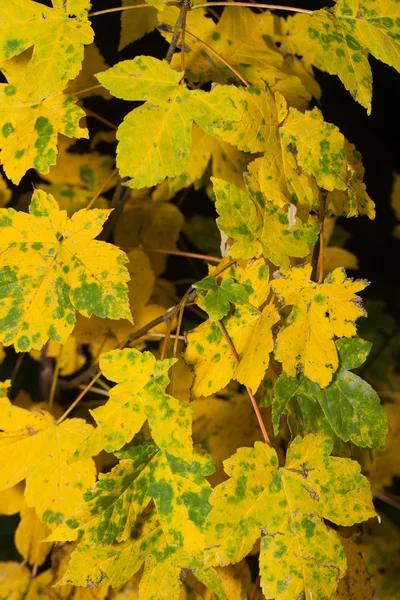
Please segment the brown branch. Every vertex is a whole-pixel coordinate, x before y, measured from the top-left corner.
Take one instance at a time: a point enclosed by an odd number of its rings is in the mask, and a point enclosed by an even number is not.
[[[165,60],[170,63],[177,46],[182,30],[186,17],[186,15],[191,5],[191,0],[183,0],[181,6],[180,12],[177,20],[175,26],[171,41],[169,46]]]
[[[207,3],[196,4],[192,8],[192,10],[200,8],[204,8],[216,6],[229,7],[235,6],[244,7],[259,8],[263,8],[271,10],[279,10],[298,13],[308,14],[312,14],[313,11],[306,9],[298,8],[290,6],[285,6],[273,4],[263,4],[248,2],[211,2]]]
[[[271,446],[271,443],[259,408],[256,400],[253,393],[248,386],[245,386],[251,401],[263,436],[266,443]],[[237,365],[240,364],[240,359],[238,355],[234,345],[225,327],[221,321],[216,321],[219,327],[232,354]]]
[[[125,205],[130,196],[131,192],[130,188],[123,185],[122,181],[120,181],[117,186],[114,193],[110,206],[112,212],[106,222],[102,231],[97,239],[103,241],[107,241],[110,236],[115,225],[123,211]]]
[[[115,169],[100,186],[97,190],[92,198],[86,207],[86,210],[90,209],[93,205],[94,203],[101,194],[105,188],[117,173],[118,171],[119,170]]]
[[[115,12],[119,12],[132,9],[141,8],[148,8],[152,5],[145,3],[142,4],[139,4],[135,5],[112,8],[107,9],[94,12],[88,14],[88,17],[92,18],[90,17],[98,16]]]
[[[86,107],[83,107],[83,110],[86,112],[87,116],[90,116],[95,118],[112,129],[116,131],[118,130],[118,127],[113,123],[109,121],[97,113],[90,109]]]
[[[188,257],[194,258],[211,262],[215,262],[220,263],[222,259],[217,257],[203,254],[194,253],[183,251],[166,249],[162,249],[145,247],[141,247],[142,250],[149,253],[155,253]],[[127,248],[126,246],[122,248]]]

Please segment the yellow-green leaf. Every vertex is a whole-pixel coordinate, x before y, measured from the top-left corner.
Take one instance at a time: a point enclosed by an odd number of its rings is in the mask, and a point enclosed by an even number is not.
[[[85,316],[96,315],[115,319],[131,317],[129,308],[126,282],[130,275],[124,265],[128,260],[125,254],[113,245],[95,240],[109,214],[108,210],[80,210],[69,219],[65,210],[61,212],[55,198],[38,189],[33,196],[28,214],[9,209],[0,209],[1,254],[0,265],[0,278],[6,294],[0,310],[0,339],[7,345],[13,343],[17,351],[26,351],[32,348],[40,350],[49,338],[61,343],[65,342],[75,323],[75,309]]]
[[[164,392],[169,382],[167,372],[177,359],[168,359],[158,362],[150,351],[142,353],[135,349],[112,350],[102,355],[100,361],[100,369],[108,379],[119,384],[110,390],[110,398],[104,406],[94,409],[91,413],[97,424],[97,428],[93,432],[81,446],[77,453],[78,458],[96,455],[104,449],[108,452],[118,450],[139,431],[146,420],[148,420],[153,438],[159,448],[179,457],[183,452],[188,459],[192,453],[191,431],[191,408]]]
[[[261,533],[260,573],[263,592],[267,599],[286,600],[301,597],[325,600],[335,592],[339,577],[344,577],[346,566],[345,554],[338,535],[324,523],[324,519],[347,526],[367,519],[375,515],[368,481],[360,472],[358,462],[329,456],[334,445],[327,436],[310,434],[304,439],[296,438],[289,447],[285,467],[280,468],[275,451],[264,443],[256,442],[254,448],[240,448],[235,456],[225,461],[225,469],[230,479],[215,488],[211,497],[213,507],[209,516],[207,534],[207,564],[222,565],[238,562],[249,552]]]
[[[142,105],[135,109],[126,116],[117,133],[119,143],[117,151],[117,163],[121,176],[130,178],[129,185],[133,188],[148,187],[159,183],[168,176],[174,177],[184,172],[191,154],[193,121],[212,134],[212,127],[216,126],[226,119],[233,121],[240,119],[234,100],[236,88],[225,86],[216,86],[209,93],[199,90],[189,90],[179,83],[182,78],[182,73],[174,71],[166,61],[160,61],[152,57],[138,56],[134,60],[124,61],[98,76],[99,81],[115,96],[127,100],[147,101]],[[131,148],[133,144],[137,144],[137,151],[132,155]]]
[[[11,562],[0,562],[0,597],[9,600],[24,600],[29,586],[30,576],[30,571],[27,567],[20,563],[9,561]]]
[[[40,521],[36,513],[35,509],[24,506],[21,512],[21,519],[18,525],[15,535],[15,544],[18,551],[27,563],[42,565],[51,549],[52,544],[42,541],[49,535],[50,531],[48,526]]]
[[[337,269],[327,276],[321,285],[310,280],[311,265],[307,265],[280,271],[271,285],[283,306],[293,306],[284,328],[278,333],[275,350],[275,356],[282,364],[284,372],[290,377],[295,377],[298,372],[303,372],[306,377],[324,388],[329,384],[339,364],[334,338],[351,337],[356,334],[355,321],[365,313],[356,294],[369,284],[364,280],[356,280],[346,279],[345,269]]]

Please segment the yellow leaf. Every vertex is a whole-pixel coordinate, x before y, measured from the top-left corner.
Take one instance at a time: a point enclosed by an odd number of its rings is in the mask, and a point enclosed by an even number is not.
[[[88,211],[82,210],[76,213],[69,219],[65,211],[61,212],[55,198],[38,189],[33,195],[29,215],[10,209],[0,209],[1,252],[0,267],[1,276],[8,286],[8,296],[3,302],[0,311],[2,322],[0,338],[6,346],[13,343],[17,351],[26,351],[32,348],[40,350],[49,338],[63,344],[72,330],[75,320],[75,310],[79,310],[86,317],[94,313],[101,317],[120,318],[131,318],[128,302],[126,281],[130,278],[127,269],[123,266],[127,259],[124,253],[115,246],[92,239],[100,233],[109,211],[96,209]]]
[[[211,498],[213,506],[208,519],[206,560],[209,565],[224,565],[237,562],[246,556],[261,533],[260,574],[264,597],[279,600],[291,600],[302,596],[322,600],[331,596],[337,587],[338,578],[345,576],[346,558],[339,538],[336,533],[325,525],[324,518],[336,524],[350,525],[375,516],[368,480],[360,473],[360,465],[354,461],[329,456],[333,447],[332,441],[325,435],[318,434],[295,438],[288,450],[285,467],[280,468],[275,451],[264,443],[256,442],[254,448],[240,448],[233,457],[225,461],[225,470],[231,478],[214,489]]]
[[[374,593],[367,567],[359,548],[354,541],[349,538],[341,538],[346,553],[347,561],[347,569],[345,577],[340,580],[336,593],[332,596],[332,600],[372,600]]]
[[[114,96],[127,100],[145,100],[144,104],[130,112],[125,118],[118,130],[117,164],[121,177],[129,177],[128,186],[137,189],[158,184],[168,176],[174,177],[184,173],[191,154],[192,140],[192,128],[194,121],[202,128],[212,134],[213,128],[225,120],[236,121],[240,118],[235,105],[236,88],[232,86],[214,86],[209,93],[202,90],[189,90],[185,85],[181,85],[182,74],[173,70],[168,63],[149,56],[137,56],[135,59],[119,63],[104,73],[98,75],[98,79]],[[138,141],[136,152],[132,155],[131,146]],[[174,132],[173,136],[169,135],[169,129]]]
[[[75,79],[69,82],[67,88],[67,93],[72,95],[79,93],[79,98],[81,99],[93,96],[101,96],[107,100],[111,99],[110,93],[102,87],[82,93],[82,91],[95,86],[98,86],[98,82],[94,75],[106,70],[109,66],[105,61],[96,44],[92,43],[84,48],[84,57],[81,70]]]
[[[325,278],[324,283],[318,284],[310,281],[311,265],[302,266],[281,271],[271,285],[283,306],[293,306],[285,327],[278,333],[275,350],[275,358],[282,363],[284,372],[292,378],[300,371],[323,388],[329,384],[339,365],[334,338],[349,337],[356,335],[355,321],[366,313],[360,305],[360,300],[356,293],[364,289],[368,283],[364,280],[355,280],[347,279],[344,269],[336,269]]]
[[[192,389],[192,393],[195,397],[207,396],[218,391],[227,385],[231,379],[235,379],[241,383],[250,387],[254,393],[257,389],[269,364],[269,355],[273,348],[272,326],[280,319],[274,304],[268,304],[260,311],[258,307],[266,301],[269,293],[268,269],[262,261],[258,261],[255,268],[251,268],[243,273],[243,280],[255,290],[250,300],[254,305],[239,305],[226,317],[222,321],[241,360],[238,366],[223,334],[217,323],[208,320],[190,332],[187,339],[188,343],[184,356],[185,361],[194,368],[194,377]]]
[[[121,13],[121,33],[118,50],[120,51],[130,44],[141,38],[147,33],[149,33],[155,29],[158,23],[157,13],[157,9],[153,7],[145,7],[132,10],[126,10]],[[122,0],[122,6],[132,6],[136,4],[141,4],[143,0]]]
[[[51,549],[52,544],[42,541],[49,535],[50,531],[48,526],[40,521],[34,508],[30,508],[26,505],[21,512],[21,519],[18,525],[15,535],[15,544],[18,551],[24,559],[30,564],[42,565]]]
[[[355,254],[345,249],[340,247],[329,246],[325,248],[324,261],[324,274],[326,275],[331,272],[338,268],[343,268],[347,270],[358,270],[359,268],[358,260]]]
[[[45,178],[52,184],[57,184],[65,186],[80,187],[95,192],[105,182],[112,172],[114,161],[112,157],[107,155],[103,155],[97,152],[93,152],[80,154],[75,152],[68,152],[72,142],[67,138],[61,135],[59,146],[59,159],[56,165],[52,166]],[[103,193],[115,186],[115,180],[112,179],[104,188]]]
[[[387,416],[388,428],[388,435],[385,449],[381,452],[375,451],[370,469],[368,471],[368,476],[372,484],[376,489],[381,490],[386,486],[391,485],[394,477],[400,475],[399,455],[400,451],[400,416],[399,405],[396,403],[385,403],[383,406]]]
[[[170,367],[175,363],[177,359],[167,359],[158,362],[150,352],[142,353],[135,349],[112,350],[100,357],[100,368],[106,378],[119,384],[110,390],[109,399],[105,405],[90,411],[98,426],[77,451],[78,458],[96,455],[104,449],[108,452],[118,450],[138,432],[147,419],[150,426],[152,437],[160,448],[175,456],[179,456],[184,452],[189,460],[192,452],[191,433],[191,409],[164,392],[169,382],[167,374]]]
[[[66,184],[50,184],[40,183],[36,188],[42,190],[46,193],[50,194],[58,199],[58,203],[61,210],[66,210],[69,217],[79,210],[84,209],[91,201],[93,197],[93,192],[77,186],[73,186]],[[105,198],[100,195],[91,206],[91,208],[107,209],[109,208],[109,204]]]
[[[77,99],[71,96],[60,93],[43,99],[35,97],[26,74],[27,61],[25,55],[0,64],[0,68],[9,83],[0,83],[0,160],[9,179],[18,184],[27,170],[33,167],[41,173],[48,173],[51,166],[55,164],[57,153],[57,139],[59,133],[69,137],[83,138],[89,138],[88,130],[79,127],[79,121],[85,114],[82,109],[76,106]]]
[[[26,478],[25,498],[28,505],[35,508],[41,520],[50,524],[58,522],[70,514],[81,499],[83,492],[95,481],[95,468],[92,460],[83,461],[78,464],[69,465],[68,461],[78,446],[88,435],[93,427],[80,419],[70,419],[57,426],[54,419],[46,410],[27,410],[14,406],[5,399],[0,404],[0,419],[3,431],[0,436],[0,455],[2,467],[0,475],[0,489],[3,490],[11,487]]]
[[[0,514],[5,515],[11,515],[19,513],[25,505],[24,494],[24,485],[20,483],[10,488],[4,490],[0,492]]]
[[[148,197],[137,197],[133,193],[122,214],[116,225],[114,232],[114,240],[117,245],[124,248],[134,248],[142,244],[145,248],[170,249],[176,249],[176,244],[181,229],[184,223],[184,218],[181,212],[175,205],[166,202],[157,202]],[[162,273],[165,267],[167,257],[149,251],[149,256],[153,270],[158,275]]]
[[[30,570],[25,566],[16,562],[0,562],[0,597],[9,600],[24,600],[27,591],[29,586],[30,576]]]

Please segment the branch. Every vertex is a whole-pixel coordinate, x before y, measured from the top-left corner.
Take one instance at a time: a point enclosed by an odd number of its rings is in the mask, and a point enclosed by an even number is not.
[[[90,13],[88,15],[89,18],[96,16],[98,16],[115,12],[119,12],[132,9],[141,8],[150,8],[151,6],[150,4],[144,3],[143,4],[139,4],[135,5],[118,7],[114,8],[111,8]]]
[[[132,190],[128,187],[124,186],[122,181],[119,182],[114,192],[110,207],[113,211],[110,215],[106,222],[102,231],[97,239],[103,241],[107,241],[110,236],[115,225],[121,214],[126,203],[129,198]]]
[[[186,15],[191,5],[191,0],[183,0],[178,18],[176,22],[174,30],[170,44],[167,53],[165,60],[170,63],[177,46],[182,29],[183,26],[186,21]]]
[[[200,8],[204,8],[216,6],[229,7],[235,6],[244,7],[259,8],[263,8],[271,10],[279,10],[298,13],[311,14],[314,12],[307,9],[298,8],[289,6],[285,6],[272,4],[263,4],[248,2],[210,2],[208,3],[203,3],[194,5],[191,10]]]

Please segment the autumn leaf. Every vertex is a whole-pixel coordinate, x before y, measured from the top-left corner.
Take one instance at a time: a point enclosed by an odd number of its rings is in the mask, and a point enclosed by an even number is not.
[[[125,254],[110,244],[93,240],[100,232],[102,225],[108,216],[109,210],[81,210],[68,219],[65,210],[61,212],[55,198],[38,189],[33,195],[29,215],[10,209],[0,209],[1,251],[0,271],[3,284],[8,292],[0,311],[1,319],[0,338],[7,345],[13,343],[17,351],[26,351],[32,348],[40,350],[49,338],[60,343],[65,342],[75,323],[75,309],[86,316],[93,314],[103,317],[130,319],[126,282],[129,276],[124,264],[127,260]]]
[[[263,591],[266,598],[285,599],[297,597],[302,594],[320,600],[330,597],[336,589],[338,577],[343,577],[346,569],[345,553],[336,533],[325,525],[323,519],[346,526],[368,519],[375,514],[368,482],[360,473],[360,466],[354,460],[330,457],[333,444],[326,435],[311,435],[293,440],[288,450],[285,467],[279,468],[276,452],[264,443],[256,442],[254,448],[240,448],[236,454],[225,462],[225,469],[230,479],[215,488],[211,497],[212,509],[209,516],[206,540],[208,549],[206,553],[207,565],[224,565],[237,562],[247,554],[261,534],[260,572]]]
[[[0,435],[0,456],[2,467],[0,478],[0,491],[9,488],[26,478],[25,498],[28,506],[35,508],[40,519],[50,525],[59,522],[71,513],[82,498],[83,491],[93,483],[95,478],[94,462],[90,459],[68,466],[68,461],[78,446],[87,436],[93,427],[80,419],[70,419],[57,425],[51,414],[44,410],[28,410],[14,406],[5,398],[0,404],[0,419],[2,431]]]
[[[274,265],[286,267],[289,265],[289,256],[305,257],[309,252],[309,248],[315,243],[318,233],[318,226],[303,224],[295,217],[295,225],[291,224],[286,211],[278,208],[272,203],[267,201],[263,195],[249,187],[251,180],[245,177],[248,189],[247,193],[233,185],[213,177],[214,190],[217,199],[216,208],[220,216],[217,220],[217,224],[220,229],[235,240],[229,250],[229,255],[235,258],[248,259],[262,255],[271,260]]]
[[[275,358],[281,362],[285,373],[290,377],[295,377],[298,372],[303,372],[307,378],[325,388],[330,382],[339,365],[334,338],[351,337],[356,334],[355,321],[365,313],[360,304],[360,300],[356,293],[364,289],[368,283],[363,280],[355,280],[347,279],[344,269],[337,269],[327,276],[322,284],[318,284],[310,281],[311,265],[307,265],[288,269],[275,274],[276,278],[271,284],[283,306],[293,306],[285,327],[278,333],[275,350]]]
[[[47,96],[61,91],[70,79],[74,79],[80,69],[84,53],[84,45],[92,43],[94,34],[87,16],[90,5],[90,0],[68,0],[64,2],[57,0],[52,1],[53,9],[31,0],[6,0],[0,9],[0,25],[3,43],[0,50],[0,61],[8,60],[33,46],[33,54],[29,64],[29,69],[27,77],[29,85],[34,85],[36,100],[41,100]]]
[[[3,176],[1,174],[0,177],[0,208],[4,208],[9,202],[11,198],[12,194],[11,190],[9,189],[5,180]]]
[[[0,597],[9,600],[24,600],[29,586],[30,576],[30,571],[28,567],[16,562],[8,561],[10,562],[0,562]]]
[[[347,561],[347,569],[345,577],[340,580],[336,593],[332,596],[332,600],[357,600],[357,598],[368,600],[372,600],[374,596],[374,590],[366,564],[359,547],[351,538],[342,537],[341,540],[345,549]]]
[[[98,76],[99,82],[115,96],[127,100],[141,100],[147,102],[129,113],[120,126],[116,136],[119,141],[117,152],[117,164],[121,177],[129,177],[129,185],[133,188],[149,187],[161,182],[167,176],[174,177],[184,172],[190,157],[192,142],[192,126],[194,122],[211,133],[212,128],[226,118],[232,121],[239,120],[239,115],[234,102],[236,87],[215,86],[209,93],[199,90],[189,90],[179,83],[183,75],[173,70],[166,61],[160,61],[152,57],[138,56],[134,60],[124,61]],[[133,156],[130,150],[133,141],[139,139],[143,140]],[[168,132],[170,127],[175,134],[171,137]]]
[[[372,74],[368,59],[368,52],[378,59],[400,71],[398,32],[398,24],[396,20],[400,15],[398,6],[394,0],[383,3],[373,0],[360,0],[350,3],[340,0],[334,7],[313,12],[312,16],[296,15],[288,26],[290,37],[297,46],[299,54],[319,68],[333,74],[337,74],[346,88],[358,102],[364,106],[369,114],[371,110],[372,82]]]
[[[218,391],[227,385],[232,378],[256,391],[268,366],[270,354],[273,348],[272,326],[280,319],[274,304],[267,304],[260,310],[267,300],[269,292],[269,270],[261,258],[243,272],[239,281],[248,288],[252,286],[253,292],[249,298],[251,305],[236,306],[232,313],[223,319],[223,324],[241,360],[237,365],[231,350],[218,324],[208,320],[191,331],[187,337],[187,346],[183,358],[194,370],[192,393],[194,397],[207,396]]]
[[[49,535],[50,531],[48,526],[40,521],[34,508],[30,508],[25,505],[21,512],[21,519],[16,530],[15,537],[15,544],[18,551],[27,563],[41,566],[45,561],[47,556],[53,544],[42,541]]]
[[[335,434],[345,442],[351,441],[358,446],[367,447],[384,448],[387,435],[387,427],[385,410],[380,404],[380,399],[371,386],[360,377],[350,372],[364,363],[371,347],[370,343],[358,338],[342,339],[336,342],[340,360],[340,367],[329,386],[322,389],[317,385],[302,375],[296,378],[290,378],[284,372],[279,378],[274,389],[273,418],[275,432],[277,434],[280,417],[288,402],[292,401],[296,404],[303,405],[303,397],[310,403],[310,412],[313,404],[319,404],[328,422]]]
[[[46,194],[50,194],[57,199],[60,209],[67,212],[68,217],[72,217],[73,214],[78,211],[85,208],[91,201],[93,197],[93,192],[80,187],[63,184],[50,184],[40,183],[37,189],[43,190]],[[91,204],[91,208],[107,209],[109,208],[109,204],[105,198],[100,196]]]
[[[158,23],[157,10],[155,7],[145,7],[132,10],[121,11],[121,32],[118,50],[122,51],[125,47],[141,38],[147,33],[149,33],[155,29]],[[122,6],[131,6],[137,4],[142,4],[141,0],[122,0]]]
[[[79,94],[79,98],[81,99],[93,96],[101,96],[106,100],[110,100],[112,96],[108,91],[101,87],[98,87],[98,82],[94,75],[106,70],[109,66],[105,61],[96,44],[94,43],[84,47],[84,57],[81,70],[76,78],[68,83],[66,92],[69,94]],[[93,87],[96,89],[89,89]]]
[[[148,420],[154,441],[160,448],[175,456],[181,456],[183,451],[189,460],[192,450],[191,438],[191,409],[164,392],[169,382],[167,374],[170,367],[175,363],[176,359],[157,361],[151,352],[142,353],[135,349],[112,350],[100,356],[100,370],[110,380],[119,384],[111,389],[108,403],[90,412],[98,426],[78,450],[76,455],[78,459],[96,455],[104,449],[108,452],[118,450],[139,431],[146,420]]]
[[[84,138],[89,137],[87,129],[79,128],[79,120],[86,115],[83,110],[76,105],[77,99],[72,96],[61,94],[52,95],[42,100],[35,98],[29,79],[26,75],[27,62],[25,55],[0,64],[0,69],[4,74],[8,82],[0,84],[0,160],[9,179],[18,184],[28,169],[34,168],[41,173],[48,173],[50,168],[56,162],[58,133],[69,137]]]

